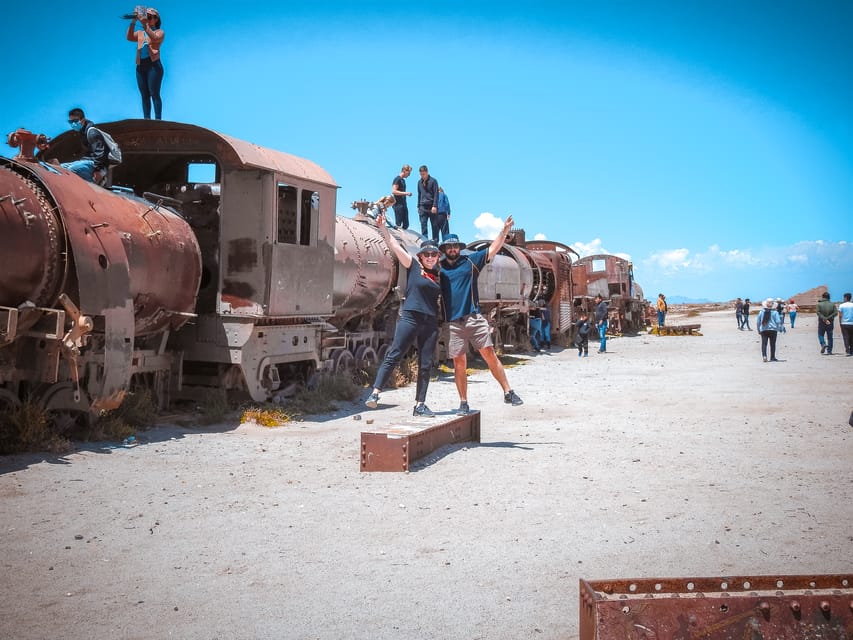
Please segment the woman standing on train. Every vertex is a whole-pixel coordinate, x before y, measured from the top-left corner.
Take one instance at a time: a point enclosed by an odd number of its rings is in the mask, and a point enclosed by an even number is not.
[[[143,114],[145,119],[151,119],[151,103],[153,102],[155,119],[162,120],[162,102],[160,94],[164,71],[160,56],[160,50],[165,34],[161,27],[161,19],[158,10],[148,7],[144,16],[134,16],[131,20],[127,33],[127,41],[136,42],[136,73],[137,83],[142,99]],[[143,29],[135,30],[137,17],[140,21]]]
[[[397,322],[393,342],[378,370],[374,384],[374,390],[365,403],[370,409],[378,407],[380,390],[405,353],[415,343],[417,347],[419,360],[416,390],[416,404],[413,411],[415,417],[435,417],[425,402],[438,334],[438,301],[441,290],[438,278],[439,248],[433,240],[426,240],[421,244],[416,261],[390,233],[386,225],[385,213],[383,209],[376,218],[377,226],[383,238],[401,265],[408,272],[405,296]]]

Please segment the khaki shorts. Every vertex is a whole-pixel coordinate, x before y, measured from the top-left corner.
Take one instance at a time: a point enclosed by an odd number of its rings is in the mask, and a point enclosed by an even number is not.
[[[480,314],[472,314],[458,320],[449,322],[449,334],[448,355],[452,358],[465,354],[469,343],[477,350],[493,346],[488,320]]]

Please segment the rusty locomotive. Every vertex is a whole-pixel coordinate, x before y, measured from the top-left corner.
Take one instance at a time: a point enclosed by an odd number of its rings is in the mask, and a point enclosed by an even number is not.
[[[371,202],[353,203],[354,217],[336,216],[336,182],[322,167],[308,160],[258,146],[191,124],[131,119],[101,125],[122,147],[124,162],[111,168],[105,188],[84,181],[51,161],[72,159],[77,150],[76,134],[67,131],[51,141],[23,130],[10,134],[9,143],[22,149],[15,159],[0,157],[0,403],[12,406],[29,397],[49,411],[91,414],[117,407],[128,390],[140,385],[150,389],[162,407],[178,392],[206,387],[241,392],[260,402],[271,399],[291,384],[308,381],[316,372],[369,366],[382,359],[392,338],[405,276],[376,229]],[[480,277],[481,305],[493,324],[496,345],[506,349],[528,342],[528,313],[543,300],[551,308],[554,338],[570,339],[574,317],[602,287],[594,261],[587,265],[566,245],[549,241],[525,241],[523,230],[514,230],[506,246]],[[627,262],[613,256],[601,256],[605,280],[618,270],[620,279],[605,286],[607,298],[623,300],[613,312],[631,326],[640,323],[633,310],[642,296]],[[414,249],[422,238],[412,231],[394,230],[403,245]]]

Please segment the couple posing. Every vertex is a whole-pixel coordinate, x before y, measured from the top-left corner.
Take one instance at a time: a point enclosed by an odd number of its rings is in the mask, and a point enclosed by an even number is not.
[[[467,350],[469,342],[478,350],[504,391],[504,402],[516,406],[524,403],[510,387],[503,366],[495,354],[487,319],[480,314],[477,282],[480,271],[500,250],[513,223],[512,217],[508,216],[501,231],[488,247],[467,256],[460,255],[464,246],[454,234],[447,236],[439,247],[433,240],[422,241],[416,261],[389,232],[383,211],[377,217],[377,226],[386,243],[408,273],[405,298],[401,307],[393,342],[377,373],[373,391],[365,403],[370,408],[377,408],[379,401],[379,393],[393,370],[412,344],[417,344],[419,364],[416,388],[416,404],[412,414],[421,417],[435,417],[425,402],[438,335],[439,296],[443,297],[445,319],[449,322],[449,354],[454,362],[454,377],[461,403],[455,414],[464,416],[470,412],[467,396]],[[444,253],[444,259],[439,261],[440,253]]]

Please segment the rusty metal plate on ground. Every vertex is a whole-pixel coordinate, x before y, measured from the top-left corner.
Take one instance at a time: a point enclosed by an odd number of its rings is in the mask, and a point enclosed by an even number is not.
[[[853,573],[806,576],[737,576],[717,578],[663,578],[580,581],[579,622],[580,640],[693,640],[853,640]]]
[[[431,418],[429,423],[423,423],[423,419],[376,430],[361,433],[361,471],[392,471],[403,472],[408,471],[411,463],[445,445],[467,441],[480,442],[480,411],[472,411],[469,415],[456,417],[450,420],[436,423]]]

